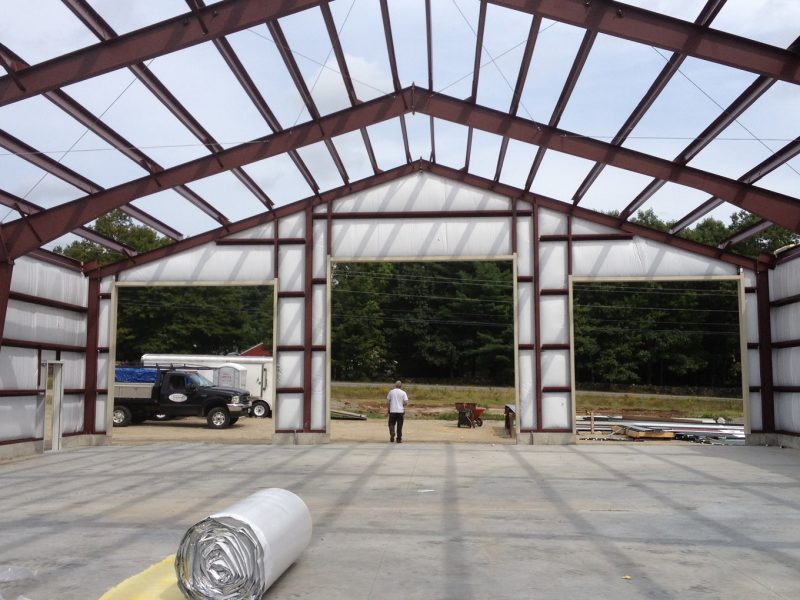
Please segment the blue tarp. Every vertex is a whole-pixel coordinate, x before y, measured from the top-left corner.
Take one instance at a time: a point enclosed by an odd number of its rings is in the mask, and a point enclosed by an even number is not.
[[[153,368],[141,368],[117,367],[115,370],[115,381],[121,383],[154,383],[156,378],[157,369]]]

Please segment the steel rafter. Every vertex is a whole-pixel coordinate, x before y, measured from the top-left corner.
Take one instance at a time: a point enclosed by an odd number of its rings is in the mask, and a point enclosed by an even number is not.
[[[433,63],[432,40],[432,28],[431,5],[431,0],[425,0],[425,11],[426,43],[427,66],[428,76],[428,89],[434,90],[433,77]],[[429,115],[429,124],[431,148],[430,160],[436,162],[435,139],[435,127],[433,117]]]
[[[546,18],[679,53],[793,83],[800,83],[800,57],[792,52],[721,31],[708,29],[686,21],[611,0],[488,0],[494,4],[528,13],[539,14]]]
[[[683,54],[673,53],[648,90],[612,139],[611,144],[617,146],[622,145],[679,69],[687,56]],[[727,0],[708,0],[695,21],[696,26],[708,28]],[[577,205],[606,166],[602,163],[596,163],[584,179],[573,196],[573,202]]]
[[[394,89],[396,93],[400,92],[401,88],[398,71],[390,17],[387,2],[387,0],[380,0],[380,5],[388,56],[392,77]],[[401,114],[400,119],[401,131],[403,140],[407,163],[412,162],[409,144],[405,116]]]
[[[587,30],[584,35],[563,88],[550,119],[549,126],[556,127],[560,121],[561,118],[587,60],[597,34],[591,30]],[[525,191],[529,190],[537,173],[547,149],[540,146],[537,151],[526,180]]]
[[[759,220],[758,222],[728,237],[718,244],[719,249],[726,249],[738,243],[748,239],[765,231],[774,225],[774,224],[766,220]]]
[[[135,250],[126,245],[111,239],[87,227],[81,226],[72,231],[73,234],[111,250],[115,251],[128,256],[132,256],[138,254]],[[25,217],[47,210],[36,204],[18,197],[4,190],[0,190],[0,204],[13,209],[17,211],[21,217]]]
[[[287,40],[277,20],[267,22],[267,26],[281,56],[313,122],[319,123],[321,117],[309,89],[295,60]],[[326,136],[322,140],[326,146],[344,183],[348,184],[350,180],[343,163],[330,137]]]
[[[87,79],[121,68],[128,67],[158,56],[182,49],[261,24],[270,19],[275,19],[316,6],[320,0],[283,0],[279,2],[253,2],[249,0],[224,0],[200,11],[201,17],[207,25],[207,32],[203,31],[197,18],[190,12],[41,63],[17,73],[16,78],[25,90],[20,89],[12,76],[0,78],[0,106]],[[85,3],[74,3],[77,9],[72,11],[87,24],[92,21],[94,11]]]
[[[520,66],[520,68],[517,78],[509,109],[509,113],[513,116],[517,115],[523,89],[527,78],[533,53],[541,26],[542,18],[536,14],[532,20],[530,29]],[[501,174],[509,140],[508,136],[503,136],[495,174],[494,181],[498,182]]]
[[[800,154],[800,135],[792,141],[739,178],[738,181],[745,184],[752,184],[795,157]],[[713,196],[681,219],[670,229],[670,233],[677,233],[709,212],[724,203],[723,199]]]
[[[338,33],[336,29],[332,14],[328,2],[321,2],[320,7],[340,72],[342,77],[352,106],[359,105],[360,101],[357,97]],[[374,175],[381,171],[378,167],[373,148],[366,128],[362,128],[360,131]]]
[[[4,147],[16,155],[52,175],[89,194],[98,193],[106,189],[101,186],[25,143],[7,132],[0,130],[0,147]],[[132,205],[118,207],[122,211],[166,236],[172,239],[180,239],[184,236],[178,231],[142,210]],[[75,223],[71,229],[85,223]]]
[[[213,137],[147,67],[142,63],[127,65],[134,74],[161,103],[194,135],[203,143],[209,152],[214,153],[221,151],[222,147]],[[112,46],[119,40],[127,36],[118,36],[111,26],[90,6],[86,0],[61,0],[84,23],[89,30],[105,44]],[[268,208],[273,207],[273,202],[268,196],[247,173],[240,169],[233,169],[232,172],[237,179]],[[183,16],[183,25],[188,26],[187,17]],[[179,49],[180,48],[170,48],[163,53]],[[151,26],[156,27],[169,21]],[[220,15],[214,14],[215,18]]]
[[[340,135],[408,112],[411,105],[421,113],[488,131],[499,132],[509,137],[590,160],[603,161],[615,166],[706,191],[794,231],[800,231],[800,201],[795,198],[739,182],[717,175],[624,148],[618,148],[591,138],[584,138],[567,131],[539,124],[454,98],[412,87],[321,118],[226,150],[214,156],[204,157],[166,170],[159,175],[158,182],[150,175],[62,205],[30,217],[29,221],[42,239],[51,240],[70,230],[134,199],[166,187],[172,187],[286,152],[290,149],[321,141],[330,136]],[[23,254],[39,245],[38,238],[17,220],[3,225],[0,230],[7,242],[12,258]]]
[[[483,50],[483,41],[485,30],[487,7],[486,0],[480,0],[480,4],[478,28],[476,35],[476,43],[474,59],[472,84],[470,97],[466,100],[472,104],[477,104],[477,95],[479,82],[480,68],[480,62]],[[464,169],[469,169],[473,136],[473,128],[469,127],[467,136]]]

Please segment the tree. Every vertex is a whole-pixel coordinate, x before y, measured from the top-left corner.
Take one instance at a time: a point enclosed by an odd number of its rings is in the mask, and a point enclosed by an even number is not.
[[[160,236],[152,229],[146,226],[134,224],[133,219],[118,208],[98,218],[89,228],[113,240],[126,245],[140,253],[146,252],[174,242],[170,239]],[[54,247],[55,252],[86,263],[96,261],[101,265],[107,265],[125,259],[124,255],[87,240],[77,240],[64,247],[58,246]]]

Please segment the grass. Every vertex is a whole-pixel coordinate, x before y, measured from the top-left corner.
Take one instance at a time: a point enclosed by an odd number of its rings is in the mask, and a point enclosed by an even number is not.
[[[659,395],[654,393],[640,394],[609,392],[586,392],[578,391],[576,395],[576,411],[578,415],[590,413],[631,417],[649,417],[724,418],[728,420],[741,419],[743,415],[743,404],[741,399],[694,396]],[[454,420],[458,417],[454,406],[456,402],[468,402],[487,408],[483,420],[503,419],[504,404],[515,404],[515,388],[409,384],[404,386],[411,402],[409,418]],[[331,388],[333,407],[360,413],[372,418],[383,418],[386,414],[385,397],[392,384],[359,383],[355,384],[332,383]]]

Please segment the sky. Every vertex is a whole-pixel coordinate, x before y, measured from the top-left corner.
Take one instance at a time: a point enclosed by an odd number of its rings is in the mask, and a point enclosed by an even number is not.
[[[609,142],[669,58],[668,51],[600,34],[558,126],[575,133]],[[754,80],[757,76],[689,57],[623,146],[667,159],[673,158]],[[147,61],[149,68],[226,148],[272,133],[210,42]],[[126,68],[68,86],[64,91],[166,168],[210,153]],[[0,128],[106,188],[147,174],[142,169],[41,96],[0,107]],[[800,133],[800,86],[777,82],[689,165],[736,179]],[[0,0],[0,42],[32,64],[96,43],[96,39],[59,0]],[[378,0],[336,0],[330,4],[359,100],[368,100],[392,92],[392,81]],[[470,97],[479,8],[478,0],[432,0],[433,90],[459,98]],[[493,109],[508,110],[532,16],[489,4],[476,102]],[[319,8],[282,18],[280,24],[320,112],[324,115],[350,106]],[[544,19],[517,115],[548,123],[585,30]],[[266,26],[262,25],[227,36],[284,129],[310,120]],[[783,48],[800,35],[800,3],[796,0],[728,0],[711,27]],[[423,0],[388,0],[401,86],[428,84]],[[0,148],[0,188],[47,208],[85,195],[81,191]],[[90,0],[91,4],[120,35],[188,11],[184,0]],[[244,169],[279,206],[312,195],[309,186],[285,154],[249,165]],[[548,150],[531,191],[568,202],[592,166],[591,161]],[[232,174],[224,173],[188,185],[235,222],[265,209]],[[136,200],[133,204],[190,236],[218,226],[216,222],[173,192],[166,191]],[[607,166],[580,205],[597,210],[621,210],[649,183],[650,178]],[[668,183],[643,205],[665,220],[677,220],[707,199],[707,193]],[[398,118],[368,127],[379,167],[386,170],[406,162]],[[436,161],[457,168],[465,166],[467,127],[436,119]],[[373,174],[359,132],[333,139],[352,181]],[[475,131],[469,171],[487,178],[494,177],[501,136]],[[298,150],[323,191],[344,183],[322,143]],[[523,187],[537,147],[512,141],[500,176],[503,183]],[[632,0],[627,3],[692,22],[704,5],[704,0]],[[763,178],[757,186],[800,197],[800,157]],[[431,151],[427,115],[406,115],[412,158],[430,158]],[[726,223],[736,207],[725,203],[710,214]],[[0,222],[14,220],[19,214],[0,205]],[[70,235],[54,243],[65,243],[75,238]]]

